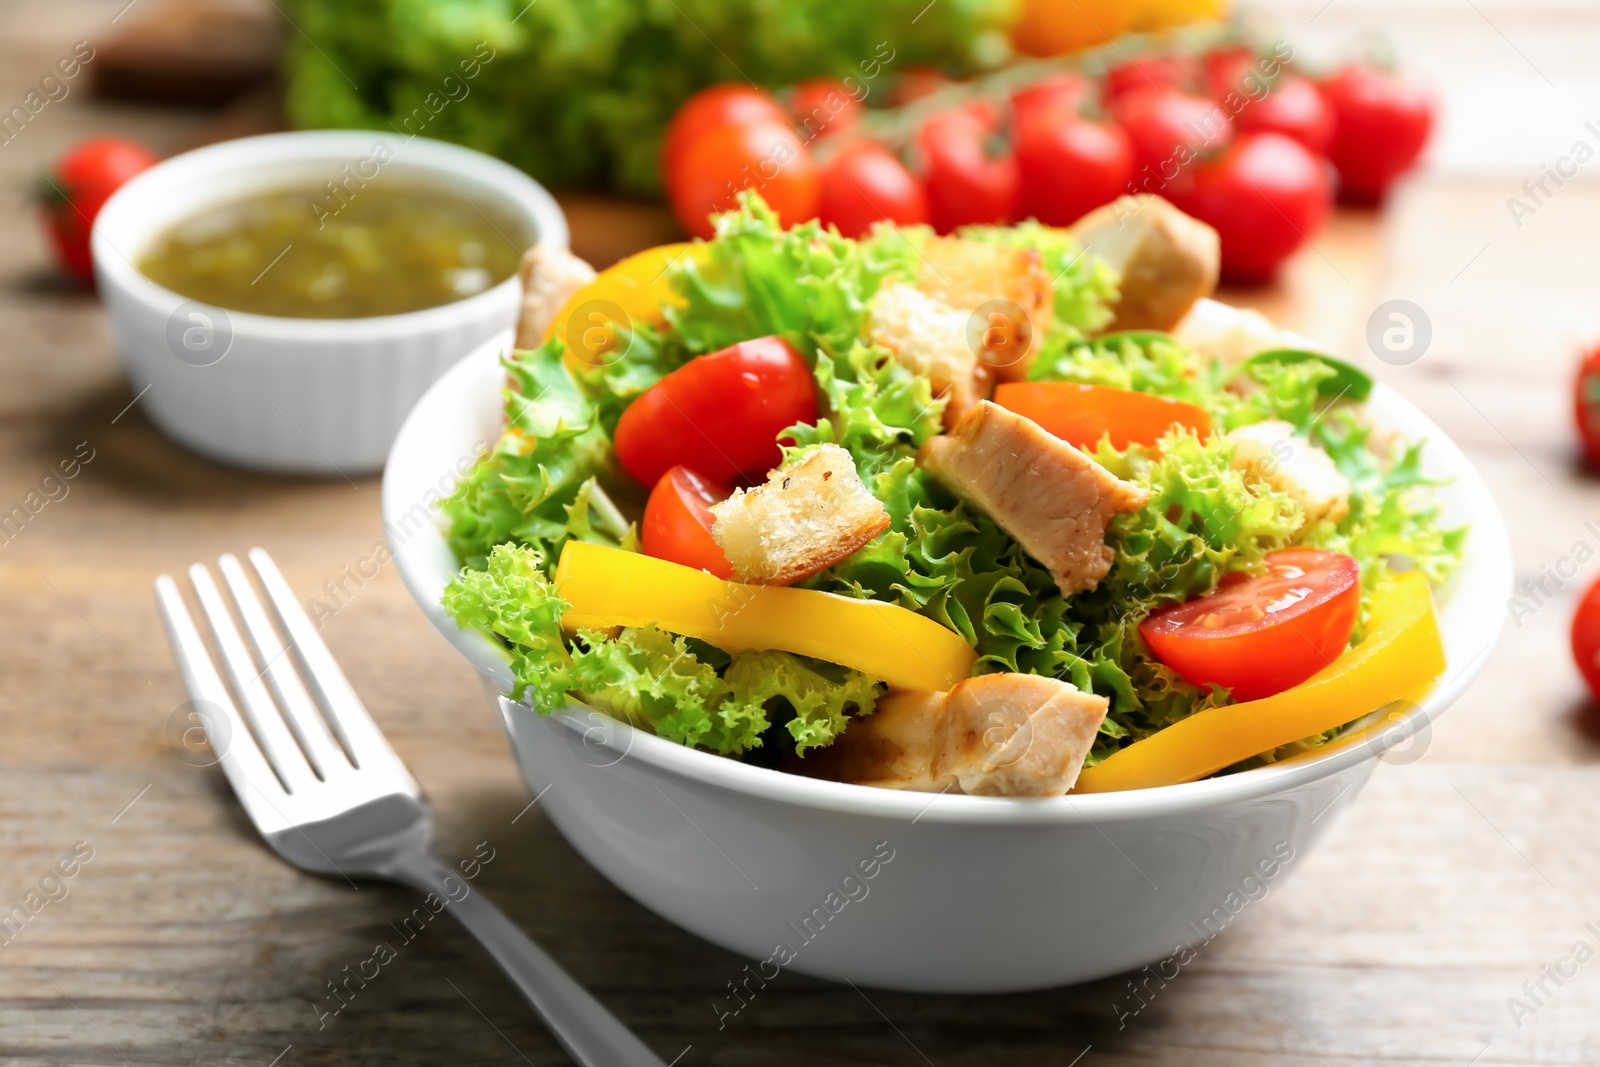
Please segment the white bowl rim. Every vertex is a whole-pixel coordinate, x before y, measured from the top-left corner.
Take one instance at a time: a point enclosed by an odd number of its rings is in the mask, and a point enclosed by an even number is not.
[[[191,299],[148,278],[102,232],[118,225],[137,197],[166,186],[179,187],[194,177],[249,170],[256,163],[294,161],[345,161],[351,153],[368,151],[378,140],[393,140],[396,134],[378,130],[310,130],[264,134],[218,142],[171,156],[132,178],[112,195],[97,216],[91,234],[93,257],[101,273],[122,291],[163,314]],[[316,341],[364,340],[414,334],[461,319],[479,318],[505,303],[522,286],[516,271],[510,277],[482,292],[430,308],[396,314],[358,318],[301,318],[267,315],[221,308],[236,333],[278,339]],[[401,149],[409,154],[403,168],[472,180],[494,189],[495,194],[530,223],[538,241],[565,248],[571,240],[564,213],[546,188],[516,167],[476,150],[424,137],[401,137]],[[260,187],[270,188],[276,179],[264,178]],[[154,227],[141,241],[148,241],[161,227]],[[327,358],[337,358],[341,352],[328,350]]]
[[[1129,821],[1211,809],[1281,793],[1340,772],[1380,755],[1359,729],[1294,759],[1229,775],[1162,787],[1042,798],[993,797],[914,792],[833,782],[752,765],[672,742],[576,702],[547,716],[589,744],[599,734],[597,743],[618,753],[618,760],[635,757],[656,770],[757,799],[818,810],[905,822],[995,825],[1054,825]],[[1377,382],[1368,403],[1400,408],[1422,429],[1428,453],[1446,458],[1458,483],[1477,504],[1470,521],[1469,552],[1484,559],[1490,568],[1478,594],[1500,605],[1512,589],[1513,567],[1508,531],[1492,494],[1457,445],[1429,418],[1385,383]],[[428,604],[428,578],[414,572],[411,556],[391,544],[398,571],[417,604],[440,631],[488,681],[493,664],[504,668],[507,653],[486,635],[458,629],[436,604]],[[477,347],[430,388],[403,423],[385,470],[382,510],[386,531],[412,503],[389,489],[395,456],[425,422],[432,397],[449,390],[455,378],[471,371],[474,364],[510,348],[509,330]],[[1507,617],[1502,610],[1486,633],[1488,639],[1481,651],[1432,687],[1420,703],[1394,723],[1404,738],[1420,733],[1479,677],[1503,631]],[[605,716],[605,728],[596,732],[594,715]],[[537,715],[527,703],[512,706]],[[1373,719],[1376,711],[1355,721],[1354,725]],[[1291,343],[1320,347],[1291,336]],[[1207,300],[1212,309],[1235,310]]]

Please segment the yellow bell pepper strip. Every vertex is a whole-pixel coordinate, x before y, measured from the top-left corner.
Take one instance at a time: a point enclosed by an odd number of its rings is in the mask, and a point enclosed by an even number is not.
[[[1080,774],[1074,793],[1090,793],[1154,787],[1196,780],[1246,758],[1343,725],[1399,698],[1417,699],[1447,666],[1425,575],[1414,571],[1397,575],[1374,590],[1368,633],[1362,643],[1346,650],[1335,662],[1297,686],[1265,698],[1202,711],[1130,745]]]
[[[637,322],[659,325],[664,322],[663,307],[675,299],[667,280],[667,269],[693,247],[689,242],[653,247],[629,257],[599,273],[595,279],[575,293],[557,313],[547,329],[544,340],[559,336],[567,343],[568,358],[594,367],[608,362],[606,354],[614,343],[617,322],[620,316],[624,329]],[[590,304],[576,330],[569,330],[573,313]]]
[[[932,619],[893,604],[849,598],[816,590],[752,585],[723,580],[703,571],[631,551],[571,540],[564,547],[554,576],[559,595],[570,604],[561,621],[567,631],[653,625],[669,632],[704,640],[726,651],[782,650],[850,667],[897,688],[943,691],[969,676],[976,654],[961,636]]]

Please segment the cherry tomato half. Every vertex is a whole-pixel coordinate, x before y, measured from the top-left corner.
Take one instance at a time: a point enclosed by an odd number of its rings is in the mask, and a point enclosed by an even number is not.
[[[1191,404],[1147,393],[1094,385],[1063,382],[1017,382],[997,385],[993,403],[1028,418],[1051,434],[1079,448],[1092,451],[1108,433],[1112,447],[1121,450],[1133,444],[1151,446],[1175,426],[1194,431],[1202,440],[1210,436],[1210,418],[1204,410]]]
[[[1263,573],[1255,576],[1229,575],[1213,593],[1154,612],[1140,624],[1140,633],[1158,659],[1194,685],[1216,684],[1230,689],[1236,701],[1256,700],[1293,687],[1335,661],[1348,644],[1358,616],[1360,600],[1360,568],[1352,557],[1320,549],[1292,548],[1267,554]]]
[[[809,365],[785,339],[770,335],[694,358],[647,389],[621,414],[614,435],[615,450],[622,466],[642,484],[653,487],[670,468],[682,465],[713,481],[725,482],[744,472],[764,473],[780,461],[779,434],[789,426],[817,421],[816,383]]]
[[[690,144],[711,129],[726,126],[743,126],[765,121],[786,121],[786,115],[775,99],[763,91],[744,83],[726,83],[709,86],[692,95],[675,113],[663,136],[661,152],[661,174],[669,182],[682,156]]]
[[[964,225],[1005,223],[1011,219],[1017,206],[1018,172],[1015,157],[1008,151],[995,149],[996,133],[978,114],[968,108],[935,115],[922,127],[917,140],[924,158],[923,175],[933,227],[942,235]]]
[[[1574,385],[1574,409],[1575,421],[1584,457],[1593,469],[1600,470],[1600,346],[1583,355]]]
[[[759,193],[787,227],[815,217],[819,193],[818,174],[809,151],[785,121],[760,121],[746,125],[722,125],[707,130],[685,147],[675,169],[666,173],[668,196],[679,223],[693,236],[709,238],[715,233],[709,216],[737,208],[737,194],[748,188]]]
[[[160,161],[158,156],[142,145],[119,137],[93,137],[79,143],[58,159],[49,174],[40,181],[40,207],[44,223],[61,266],[74,277],[87,284],[94,283],[90,238],[93,222],[110,196],[131,178]]]
[[[1123,193],[1135,174],[1133,149],[1126,134],[1117,126],[1083,119],[1059,106],[1039,106],[1018,116],[1015,150],[1019,175],[1019,214],[1053,226],[1068,226],[1093,209],[1109,203]]]
[[[835,226],[844,237],[862,237],[876,222],[887,219],[901,226],[925,224],[930,220],[927,199],[920,184],[891,152],[875,143],[860,141],[842,147],[822,166],[819,217],[823,223]]]
[[[732,566],[711,535],[713,519],[709,507],[730,497],[731,489],[720,483],[704,478],[683,466],[675,466],[662,475],[648,499],[640,528],[641,546],[645,554],[707,571],[723,579],[732,578]]]
[[[1307,79],[1291,74],[1284,74],[1274,81],[1266,94],[1246,104],[1234,118],[1241,132],[1276,132],[1297,141],[1315,154],[1326,155],[1333,137],[1335,120],[1332,109],[1316,86]]]
[[[1432,128],[1435,107],[1430,95],[1418,84],[1368,65],[1358,64],[1343,69],[1321,87],[1335,115],[1334,137],[1328,153],[1340,177],[1339,197],[1348,203],[1380,204],[1395,180],[1414,167],[1424,148]]]
[[[1254,133],[1245,135],[1221,157],[1198,165],[1182,208],[1217,230],[1221,241],[1221,272],[1226,279],[1243,284],[1260,284],[1271,280],[1283,262],[1315,233],[1332,209],[1333,193],[1324,162],[1295,141],[1276,133]]]

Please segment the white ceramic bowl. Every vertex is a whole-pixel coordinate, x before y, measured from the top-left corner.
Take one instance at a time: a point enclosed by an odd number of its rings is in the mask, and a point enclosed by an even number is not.
[[[361,180],[379,183],[399,177],[447,180],[467,195],[502,204],[521,220],[527,237],[565,246],[569,237],[564,215],[545,189],[516,168],[469,149],[400,134],[359,131],[314,131],[268,135],[225,142],[173,157],[132,179],[109,200],[96,220],[91,241],[96,275],[131,385],[154,422],[178,442],[216,460],[247,467],[331,475],[373,472],[381,466],[401,422],[431,383],[467,351],[515,323],[522,289],[515,276],[477,295],[443,306],[406,314],[346,320],[295,319],[225,311],[196,303],[149,280],[133,265],[150,242],[173,224],[216,204],[268,189],[308,180],[315,185],[337,180],[359,197]]]
[[[1157,789],[1045,799],[1016,799],[906,793],[818,781],[758,768],[679,746],[575,705],[548,718],[502,700],[499,706],[521,769],[545,813],[592,864],[637,900],[694,933],[747,957],[766,979],[780,966],[835,980],[900,990],[981,993],[1031,989],[1097,978],[1153,963],[1167,977],[1285,876],[1358,792],[1385,750],[1386,737],[1360,730],[1308,757],[1229,776]],[[399,571],[422,610],[482,674],[491,693],[509,688],[506,660],[493,641],[457,629],[437,604],[456,565],[426,505],[449,487],[479,442],[493,440],[501,420],[501,337],[479,348],[434,385],[402,428],[384,476],[383,513]],[[1463,454],[1418,409],[1381,384],[1368,405],[1377,423],[1427,440],[1426,467],[1451,483],[1440,490],[1450,522],[1473,524],[1464,565],[1439,600],[1449,670],[1405,721],[1405,753],[1419,754],[1430,721],[1460,695],[1482,668],[1502,628],[1512,577],[1507,533],[1493,499]],[[1233,310],[1212,304],[1206,313],[1226,318]]]

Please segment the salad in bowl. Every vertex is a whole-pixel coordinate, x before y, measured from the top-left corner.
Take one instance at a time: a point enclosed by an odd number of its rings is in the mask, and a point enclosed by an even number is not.
[[[1156,197],[1126,197],[1064,230],[1034,224],[968,228],[948,236],[885,224],[856,241],[810,223],[784,229],[759,197],[748,195],[708,241],[648,251],[598,275],[563,250],[535,247],[524,262],[524,315],[505,367],[504,420],[496,442],[438,506],[459,569],[441,599],[457,626],[491,635],[505,654],[516,698],[549,713],[578,702],[658,736],[721,757],[813,778],[902,790],[1032,798],[1164,786],[1273,763],[1321,747],[1355,719],[1425,691],[1447,668],[1430,592],[1461,562],[1467,527],[1446,523],[1421,459],[1426,444],[1377,427],[1363,409],[1374,384],[1360,369],[1298,341],[1255,315],[1206,316],[1217,273],[1217,235]]]

